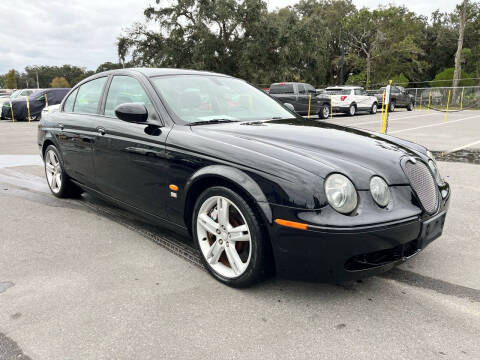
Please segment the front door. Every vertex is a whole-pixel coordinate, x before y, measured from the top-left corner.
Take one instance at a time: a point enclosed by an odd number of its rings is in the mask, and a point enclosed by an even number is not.
[[[117,119],[114,111],[117,106],[123,103],[144,103],[149,113],[149,120],[160,123],[157,113],[145,89],[146,84],[142,84],[137,78],[122,75],[113,77],[106,96],[104,115],[98,123],[98,133],[94,148],[94,161],[97,178],[96,185],[101,192],[117,200],[161,218],[165,218],[165,199],[170,193],[167,182],[167,169],[165,155],[165,143],[170,128],[143,124],[130,123]]]

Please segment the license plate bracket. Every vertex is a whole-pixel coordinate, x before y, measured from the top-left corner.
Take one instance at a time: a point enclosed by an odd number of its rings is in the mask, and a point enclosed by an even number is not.
[[[422,225],[420,238],[419,244],[419,248],[423,249],[431,243],[431,242],[442,235],[443,229],[446,216],[446,212],[443,212],[426,221]]]

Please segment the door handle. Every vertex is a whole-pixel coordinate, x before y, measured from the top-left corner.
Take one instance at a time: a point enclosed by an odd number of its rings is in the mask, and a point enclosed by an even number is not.
[[[60,130],[64,130],[64,124],[63,123],[59,123],[58,125],[60,129]]]
[[[106,133],[105,128],[101,127],[97,127],[97,132],[101,135],[103,136]]]

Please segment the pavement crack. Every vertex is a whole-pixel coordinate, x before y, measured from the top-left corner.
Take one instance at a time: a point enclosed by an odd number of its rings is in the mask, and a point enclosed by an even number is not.
[[[449,283],[449,282],[418,274],[410,271],[395,268],[390,271],[381,275],[382,277],[405,283],[409,285],[426,289],[429,289],[445,295],[449,295],[461,298],[469,299],[475,302],[480,302],[480,290],[460,285]]]

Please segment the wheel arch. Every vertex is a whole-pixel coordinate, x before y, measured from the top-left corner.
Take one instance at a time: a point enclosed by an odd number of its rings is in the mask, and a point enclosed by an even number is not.
[[[212,186],[224,186],[236,191],[258,212],[262,219],[262,222],[271,224],[273,220],[272,217],[272,211],[265,195],[258,184],[247,174],[241,170],[229,166],[221,165],[211,165],[199,170],[190,178],[185,187],[184,222],[191,233],[191,221],[196,199],[203,191]]]

